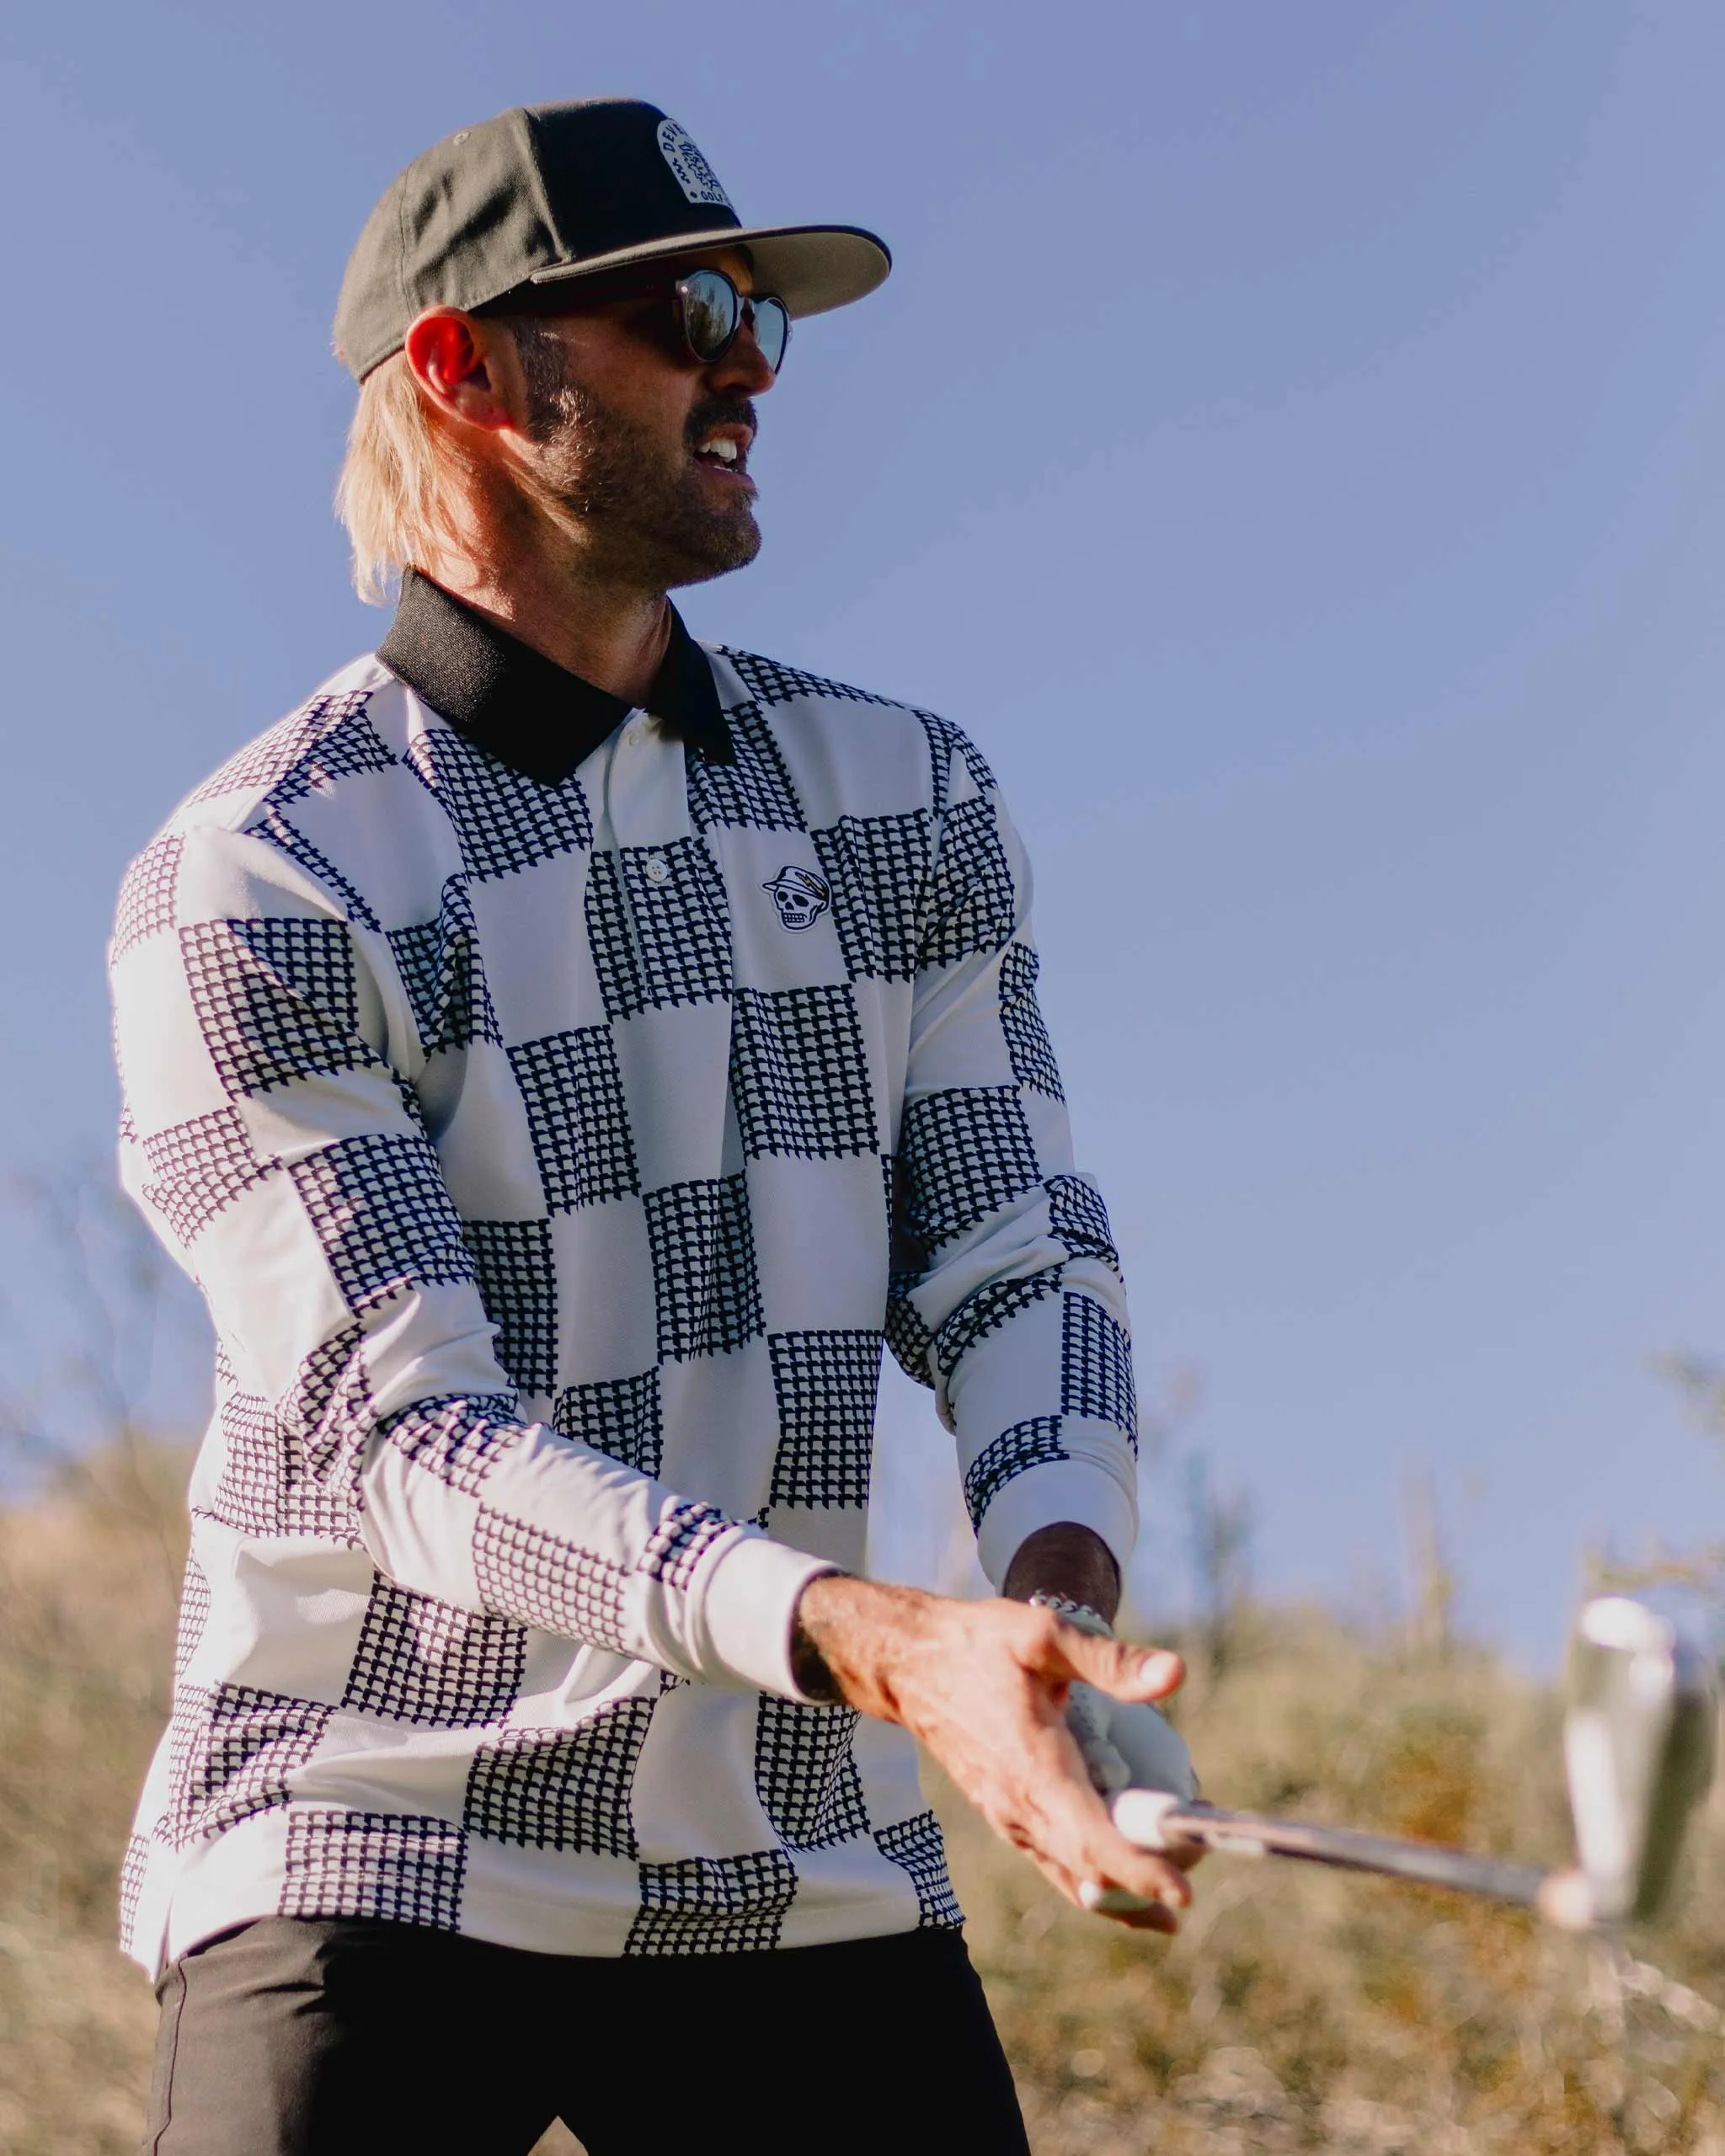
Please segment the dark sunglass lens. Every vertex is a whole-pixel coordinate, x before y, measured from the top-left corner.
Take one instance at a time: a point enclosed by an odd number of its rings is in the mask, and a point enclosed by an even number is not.
[[[740,307],[735,288],[721,272],[702,270],[692,273],[680,281],[686,335],[697,358],[707,362],[720,355],[735,334]]]
[[[773,296],[762,296],[753,300],[753,327],[756,343],[767,365],[777,373],[782,366],[789,337],[790,325],[788,311],[782,301]]]

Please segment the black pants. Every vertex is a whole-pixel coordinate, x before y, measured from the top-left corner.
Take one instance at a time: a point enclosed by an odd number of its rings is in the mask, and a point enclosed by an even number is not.
[[[144,2156],[523,2156],[559,2116],[594,2156],[687,2156],[732,2148],[764,2156],[1028,2156],[1012,2080],[975,1973],[959,1935],[944,1930],[757,1954],[606,1960],[536,1954],[403,1924],[359,1920],[264,1919],[219,1937],[168,1968],[158,1990],[163,2007]]]

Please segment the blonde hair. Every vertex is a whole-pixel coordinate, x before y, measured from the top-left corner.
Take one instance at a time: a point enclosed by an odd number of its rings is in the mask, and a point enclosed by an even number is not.
[[[439,440],[429,408],[403,353],[398,352],[368,375],[361,385],[334,497],[335,510],[350,540],[354,589],[366,603],[387,604],[406,566],[431,558],[457,534],[459,492],[457,470],[447,444]]]

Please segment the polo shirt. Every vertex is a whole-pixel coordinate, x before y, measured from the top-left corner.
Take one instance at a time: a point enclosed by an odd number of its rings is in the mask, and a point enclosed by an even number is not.
[[[789,1650],[797,1597],[822,1571],[865,1571],[873,1419],[884,1342],[935,1396],[991,1580],[1037,1528],[1081,1521],[1124,1560],[1135,1534],[1135,1412],[1124,1297],[1103,1200],[1072,1164],[1062,1085],[1039,1009],[1025,858],[983,755],[946,720],[754,655],[695,644],[678,621],[647,704],[636,709],[552,664],[422,578],[409,576],[389,636],[195,789],[128,871],[111,947],[126,1185],[207,1300],[217,1340],[215,1412],[195,1465],[172,1721],[148,1776],[121,1881],[124,1943],[152,1971],[219,1929],[270,1914],[393,1919],[538,1951],[608,1956],[768,1950],[960,1922],[906,1733],[799,1694]]]

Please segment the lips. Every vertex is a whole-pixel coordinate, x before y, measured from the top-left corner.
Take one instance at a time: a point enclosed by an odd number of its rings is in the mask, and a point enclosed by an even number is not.
[[[740,478],[746,477],[748,452],[752,436],[750,429],[739,425],[729,425],[709,430],[697,440],[693,452],[696,462],[708,468]]]
[[[715,398],[704,400],[690,414],[687,435],[688,449],[692,461],[707,471],[734,480],[747,480],[749,456],[756,432],[755,408],[749,400]]]

